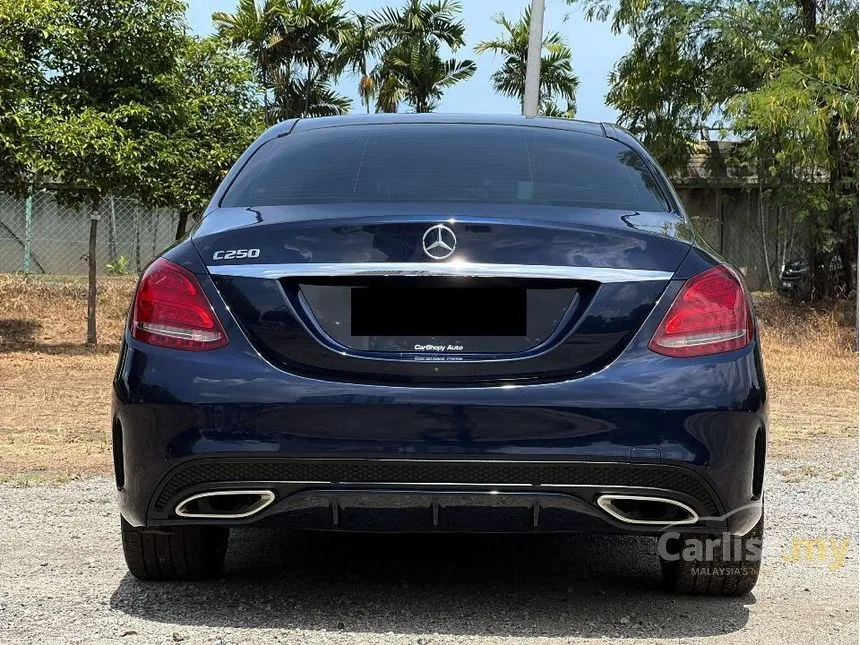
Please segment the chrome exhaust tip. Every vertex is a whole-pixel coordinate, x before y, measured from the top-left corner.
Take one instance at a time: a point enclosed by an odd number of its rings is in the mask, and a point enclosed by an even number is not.
[[[274,502],[276,494],[269,490],[222,490],[218,491],[209,491],[193,495],[179,502],[175,509],[176,515],[183,518],[206,519],[240,519],[249,517],[259,512]]]
[[[689,506],[681,502],[667,498],[616,494],[603,494],[596,500],[599,507],[614,518],[624,523],[642,525],[684,525],[695,524],[699,519],[698,514]]]

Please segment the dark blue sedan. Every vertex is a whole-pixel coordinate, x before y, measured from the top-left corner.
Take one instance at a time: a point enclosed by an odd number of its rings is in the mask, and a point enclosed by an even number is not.
[[[423,115],[376,115],[286,121],[268,130],[248,149],[225,178],[194,232],[149,264],[137,287],[114,381],[113,444],[125,557],[132,575],[148,579],[195,579],[217,574],[226,554],[230,527],[278,523],[306,530],[422,532],[603,532],[654,535],[667,589],[690,593],[743,594],[758,579],[763,521],[762,486],[766,439],[766,389],[753,312],[741,276],[701,240],[662,170],[635,139],[613,125],[541,118]]]

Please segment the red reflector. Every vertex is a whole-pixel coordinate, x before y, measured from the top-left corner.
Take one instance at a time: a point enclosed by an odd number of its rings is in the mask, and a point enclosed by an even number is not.
[[[142,276],[136,292],[130,324],[131,336],[142,342],[159,346],[194,351],[214,349],[226,345],[229,340],[194,274],[180,266],[160,257],[148,267]]]
[[[664,355],[676,357],[689,357],[715,354],[743,348],[751,342],[753,333],[752,317],[746,293],[740,278],[730,269],[723,265],[717,265],[690,278],[682,287],[649,344],[651,350]]]

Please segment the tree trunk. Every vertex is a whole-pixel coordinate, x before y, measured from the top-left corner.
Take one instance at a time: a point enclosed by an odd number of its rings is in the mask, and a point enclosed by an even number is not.
[[[264,91],[263,102],[264,117],[263,121],[266,126],[270,125],[270,113],[268,97],[268,76],[262,48],[264,43],[261,43],[260,47],[259,62],[261,83]]]
[[[828,172],[828,209],[825,229],[830,229],[830,233],[836,241],[835,247],[829,252],[821,253],[823,241],[819,238],[816,244],[817,252],[817,262],[811,268],[817,297],[847,298],[852,291],[854,279],[852,263],[857,251],[857,234],[853,225],[856,221],[856,213],[846,212],[845,207],[846,198],[856,191],[856,182],[850,177],[852,161],[846,162],[849,157],[843,149],[853,147],[841,140],[839,135],[841,124],[838,116],[832,116],[828,124],[828,154],[830,161]],[[856,147],[854,153],[850,155],[851,160],[856,159]]]
[[[185,235],[188,217],[188,212],[179,212],[178,217],[177,227],[175,235],[175,240],[179,240]]]
[[[280,118],[291,118],[299,116],[296,112],[296,106],[287,100],[289,93],[286,89],[290,87],[291,79],[291,66],[287,65],[285,69],[280,70],[279,74],[278,81],[273,82],[273,91],[276,111],[278,102],[278,82],[284,97],[282,106],[278,112]]]
[[[830,175],[833,225],[837,240],[836,253],[839,257],[840,271],[837,297],[848,298],[855,286],[855,273],[853,265],[858,246],[857,213],[849,205],[857,192],[857,150],[856,139],[850,135],[847,139],[840,138],[841,122],[836,116],[830,120],[830,138],[829,147],[832,160]]]
[[[308,116],[308,114],[310,103],[310,96],[312,88],[313,68],[312,63],[308,63],[308,67],[305,91],[305,95],[304,108],[303,112],[301,116],[306,117]]]
[[[87,330],[86,343],[89,345],[97,345],[96,313],[97,299],[97,283],[96,279],[97,267],[97,231],[99,216],[100,197],[98,196],[93,198],[90,222],[89,247],[88,254],[88,277]]]
[[[808,35],[814,34],[817,24],[817,0],[801,0],[800,6],[803,16],[804,31]]]
[[[363,96],[363,101],[365,104],[367,114],[370,114],[370,95],[368,91],[368,76],[366,64],[366,60],[363,56],[362,58],[360,71],[362,76],[360,82],[362,86]]]
[[[770,264],[767,242],[767,233],[766,229],[767,223],[767,218],[765,213],[765,209],[761,181],[759,178],[758,191],[758,206],[761,238],[764,261],[769,286],[771,291],[775,291],[775,287]]]

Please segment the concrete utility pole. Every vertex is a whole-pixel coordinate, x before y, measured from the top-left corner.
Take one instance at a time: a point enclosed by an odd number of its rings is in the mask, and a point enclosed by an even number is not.
[[[525,87],[523,105],[523,114],[527,117],[533,117],[537,115],[539,104],[539,85],[541,61],[542,39],[544,12],[544,0],[531,0],[531,16],[526,69]]]

